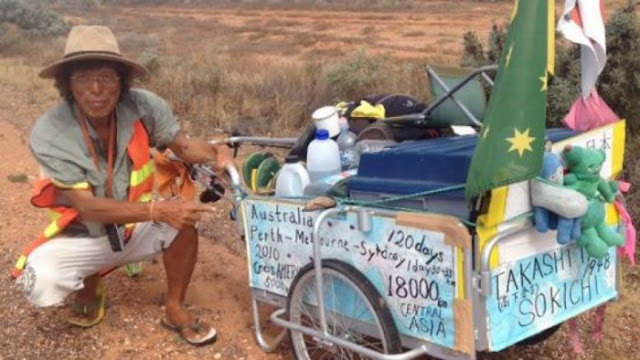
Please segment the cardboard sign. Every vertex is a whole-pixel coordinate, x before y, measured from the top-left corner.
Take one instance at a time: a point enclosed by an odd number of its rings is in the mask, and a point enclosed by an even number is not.
[[[394,217],[372,216],[372,230],[366,233],[357,230],[357,217],[355,213],[348,213],[341,219],[331,218],[324,222],[320,232],[320,241],[323,258],[337,259],[351,265],[363,274],[374,286],[387,303],[400,333],[462,351],[468,350],[465,330],[465,341],[456,341],[456,307],[465,307],[458,298],[459,286],[458,247],[450,245],[446,240],[451,235],[419,227],[411,226],[414,216]],[[303,204],[254,200],[245,200],[243,206],[250,272],[250,286],[286,297],[292,283],[300,268],[312,262],[312,231],[318,212],[302,212]],[[470,319],[457,319],[459,324],[471,324]],[[470,311],[461,311],[459,316],[470,317]],[[468,333],[472,341],[472,329]]]
[[[614,298],[618,295],[615,285],[616,267],[616,248],[611,248],[608,256],[601,260],[589,257],[584,249],[574,244],[510,262],[505,262],[493,269],[491,278],[492,294],[487,300],[487,312],[489,316],[490,350],[499,351],[526,338],[567,320],[598,305]]]

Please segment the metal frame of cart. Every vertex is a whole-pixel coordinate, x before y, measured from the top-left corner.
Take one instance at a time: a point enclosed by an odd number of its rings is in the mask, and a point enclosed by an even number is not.
[[[369,358],[390,360],[409,359],[426,354],[445,359],[476,359],[476,351],[499,351],[516,343],[551,334],[563,321],[618,297],[619,265],[616,252],[613,248],[606,260],[596,261],[585,256],[585,252],[574,246],[557,246],[552,235],[537,235],[529,219],[521,216],[530,209],[517,205],[529,196],[527,184],[516,184],[492,191],[490,201],[503,204],[496,207],[489,206],[489,214],[499,212],[500,216],[488,216],[472,235],[458,219],[420,212],[397,211],[369,206],[345,205],[315,213],[310,237],[312,249],[306,270],[314,273],[305,279],[315,290],[315,297],[311,301],[319,321],[311,326],[305,326],[290,320],[287,310],[291,300],[281,291],[277,293],[252,284],[252,308],[258,344],[267,352],[273,351],[284,338],[287,331],[307,335],[327,348],[340,347]],[[454,242],[440,242],[450,247],[451,261],[455,265],[456,283],[454,294],[455,306],[453,317],[455,339],[444,342],[410,335],[405,328],[397,332],[403,350],[387,354],[364,347],[350,341],[349,334],[334,337],[330,320],[336,311],[327,311],[323,291],[325,258],[337,259],[321,245],[321,232],[336,231],[335,227],[348,226],[352,234],[368,234],[381,223],[388,227],[392,223],[419,231],[440,234],[448,229],[459,235]],[[279,199],[254,196],[244,197],[240,178],[235,170],[229,168],[235,191],[235,199],[242,209],[241,219],[247,244],[249,272],[252,276],[252,231],[249,227],[247,206],[263,204],[301,209],[305,202],[299,199]],[[625,124],[621,122],[568,139],[564,142],[583,145],[601,137],[613,139],[607,176],[614,176],[622,170]],[[388,120],[393,124],[411,122],[418,125],[427,119],[436,106],[449,99],[465,114],[469,112],[453,95],[467,82],[493,68],[484,68],[473,72],[458,85],[449,90],[431,69],[426,70],[448,92],[422,113]],[[278,307],[269,317],[274,324],[284,328],[275,338],[268,340],[263,331],[260,302]],[[296,140],[247,137],[226,139],[230,143],[254,143],[270,146],[288,146]],[[355,268],[356,277],[368,278],[346,258],[336,260]],[[434,225],[434,218],[449,224],[448,228],[424,226],[426,222]],[[615,211],[609,210],[609,224],[616,224],[619,220]],[[280,225],[270,225],[266,219],[266,227],[278,231]],[[380,279],[370,281],[377,284],[375,291],[381,292]],[[391,309],[397,326],[397,309]]]

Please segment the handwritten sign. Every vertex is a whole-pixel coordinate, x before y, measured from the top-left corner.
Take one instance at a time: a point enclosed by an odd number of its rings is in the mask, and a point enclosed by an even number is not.
[[[601,260],[590,258],[583,249],[575,245],[571,245],[525,258],[512,263],[504,263],[492,270],[492,294],[487,300],[487,310],[490,321],[491,351],[499,351],[545,329],[563,322],[576,315],[617,296],[615,285],[616,249],[611,248],[608,256]]]
[[[561,153],[566,145],[569,144],[585,148],[593,148],[602,150],[605,154],[605,161],[602,167],[601,176],[608,178],[612,175],[614,169],[622,164],[614,164],[613,158],[614,146],[615,127],[620,125],[615,124],[584,133],[579,136],[572,137],[564,141],[559,142],[553,145],[553,152],[557,153]],[[624,151],[624,149],[615,149],[615,151]]]
[[[349,212],[343,219],[328,219],[322,226],[319,239],[323,258],[337,259],[351,265],[363,273],[385,299],[395,320],[396,326],[401,333],[451,348],[455,345],[455,315],[453,310],[458,278],[456,248],[444,244],[444,234],[436,232],[397,225],[392,217],[374,216],[372,220],[372,230],[366,233],[356,230],[357,219],[355,214]],[[311,262],[313,241],[312,231],[318,212],[306,213],[296,204],[248,200],[243,202],[250,269],[250,286],[286,297],[292,283],[300,268]]]

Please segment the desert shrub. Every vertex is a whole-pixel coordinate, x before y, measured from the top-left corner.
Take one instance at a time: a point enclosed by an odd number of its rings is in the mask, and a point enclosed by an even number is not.
[[[385,57],[370,55],[362,51],[344,59],[338,59],[327,63],[319,61],[301,62],[296,61],[286,62],[263,58],[222,54],[213,47],[190,57],[158,57],[154,58],[160,65],[152,75],[143,85],[153,89],[170,102],[190,133],[197,134],[209,134],[214,128],[235,129],[258,135],[278,135],[297,136],[308,123],[313,110],[323,105],[334,104],[342,100],[355,100],[376,92],[405,93],[424,99],[426,91],[426,76],[421,73],[421,65],[408,62],[397,64]]]
[[[0,49],[10,49],[14,47],[18,43],[19,43],[22,38],[20,34],[20,30],[15,26],[11,24],[5,23],[0,23]]]
[[[42,36],[55,36],[65,34],[69,29],[69,25],[65,23],[61,16],[42,7],[28,2],[17,0],[0,0],[0,24],[11,23],[16,25],[31,35]]]
[[[138,61],[148,70],[151,75],[158,72],[161,66],[161,61],[159,55],[155,49],[144,49],[138,58]]]
[[[640,37],[635,2],[630,0],[627,5],[614,14],[606,26],[607,46],[607,64],[599,79],[597,87],[599,93],[615,112],[627,119],[628,128],[632,134],[640,133],[640,104],[637,100],[640,96]],[[548,113],[547,118],[550,125],[558,126],[580,93],[580,53],[578,45],[570,44],[558,37],[556,48],[556,56],[555,75],[550,84],[548,94]],[[461,65],[475,67],[498,62],[504,41],[504,33],[499,26],[494,25],[489,37],[490,49],[484,52],[482,43],[474,33],[464,34],[464,51],[460,61]]]
[[[600,78],[599,91],[607,103],[621,116],[626,118],[628,126],[633,134],[638,134],[640,130],[640,84],[640,32],[638,28],[638,19],[635,2],[630,1],[628,5],[615,14],[611,19],[607,27],[607,64]]]
[[[506,33],[503,27],[493,23],[489,36],[489,47],[486,53],[486,58],[488,63],[494,64],[499,62],[506,36]]]
[[[344,99],[354,99],[370,93],[383,92],[388,91],[384,86],[384,78],[392,74],[389,62],[380,56],[370,56],[363,50],[361,50],[353,56],[349,58],[344,62],[330,65],[325,69],[325,73],[326,79],[330,88],[335,95]]]
[[[299,130],[303,121],[308,118],[307,109],[320,102],[323,95],[320,70],[314,67],[293,62],[275,62],[263,59],[247,58],[235,58],[218,55],[213,48],[204,54],[194,55],[192,59],[178,58],[164,58],[159,60],[162,64],[148,81],[150,86],[155,89],[172,104],[177,114],[184,119],[184,123],[191,133],[206,134],[216,127],[228,129],[239,127],[244,132],[259,134],[284,134]]]
[[[499,62],[500,56],[504,43],[506,34],[504,28],[496,24],[493,24],[489,36],[489,41],[488,48],[485,52],[484,44],[474,31],[467,31],[463,36],[463,53],[459,64],[464,67],[477,67],[491,64],[495,64]]]
[[[483,65],[487,63],[486,57],[484,49],[484,45],[475,32],[471,31],[467,31],[463,36],[463,53],[460,61],[460,65],[464,67],[478,67]]]
[[[640,142],[637,136],[640,132],[640,64],[640,36],[635,1],[630,0],[627,5],[613,15],[606,26],[607,50],[607,63],[597,85],[599,93],[605,101],[617,114],[627,119],[627,127],[630,134],[627,139],[624,179],[633,179],[640,175]],[[580,85],[581,67],[579,46],[569,43],[558,36],[556,52],[555,75],[549,85],[547,117],[549,125],[559,126],[572,105],[580,95]],[[488,62],[497,63],[501,54],[498,50],[489,62],[489,53],[482,50],[482,44],[474,33],[467,33],[464,37],[465,45],[461,63],[468,66],[477,66],[484,65]],[[629,212],[637,220],[640,216],[640,207],[636,201],[640,194],[633,188],[628,196]],[[490,35],[492,47],[499,48],[500,41],[496,41]],[[496,32],[494,27],[492,34]]]
[[[561,122],[569,110],[571,106],[580,95],[580,78],[581,66],[580,59],[580,51],[577,45],[566,45],[556,47],[555,75],[549,84],[548,97],[547,120],[548,124],[552,126],[562,126]]]
[[[417,0],[350,0],[352,1],[334,0],[118,0],[111,2],[123,4],[154,4],[152,5],[167,4],[175,5],[184,4],[204,4],[209,5],[226,4],[256,6],[272,5],[279,6],[286,6],[287,8],[298,7],[313,7],[335,9],[356,9],[379,10],[395,10],[402,9],[402,10],[419,8],[422,4]],[[72,2],[81,0],[66,0]]]
[[[13,54],[32,55],[39,47],[33,45],[39,42],[48,41],[52,38],[66,33],[69,29],[69,25],[65,23],[61,16],[53,12],[47,10],[38,4],[29,1],[11,0],[0,0],[0,54],[6,55]]]

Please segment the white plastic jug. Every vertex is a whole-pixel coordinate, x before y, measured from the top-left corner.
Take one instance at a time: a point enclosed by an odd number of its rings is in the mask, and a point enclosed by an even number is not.
[[[325,106],[320,108],[319,108],[313,112],[312,117],[315,123],[316,129],[326,129],[328,132],[330,137],[332,138],[336,136],[340,133],[339,118],[338,109],[333,106]]]
[[[325,129],[319,129],[316,133],[316,138],[309,144],[307,152],[307,170],[308,170],[311,182],[315,181],[328,176],[336,174],[341,172],[340,152],[337,143],[329,138],[329,132]]]
[[[279,171],[276,180],[275,197],[299,197],[303,195],[304,188],[310,183],[310,179],[309,174],[304,166],[296,155],[290,155],[285,158],[285,163]]]

